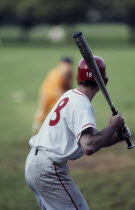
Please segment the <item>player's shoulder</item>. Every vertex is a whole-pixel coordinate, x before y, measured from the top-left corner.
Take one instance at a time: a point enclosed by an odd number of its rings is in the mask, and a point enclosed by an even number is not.
[[[89,106],[87,107],[91,106],[90,102],[87,96],[77,89],[72,89],[68,91],[64,94],[66,96],[64,97],[69,97],[70,101],[71,104],[77,106],[75,107],[80,106],[86,107]]]
[[[78,89],[76,88],[77,89],[72,89],[72,93],[74,97],[79,97],[77,98],[84,99],[84,98],[87,99],[89,98],[82,92]]]
[[[83,101],[89,101],[88,97],[82,92],[76,88],[77,89],[71,89],[69,93],[71,96],[72,97],[76,100]]]

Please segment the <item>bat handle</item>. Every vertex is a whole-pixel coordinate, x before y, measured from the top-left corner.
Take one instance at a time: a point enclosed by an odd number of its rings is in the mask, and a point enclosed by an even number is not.
[[[134,148],[134,144],[132,144],[129,138],[126,138],[125,140],[127,143],[128,147],[126,148],[130,149]]]
[[[114,116],[118,114],[116,113],[118,113],[114,107],[112,108],[111,108],[113,115]]]
[[[132,144],[129,138],[126,138],[125,140],[128,146],[127,148],[130,149],[134,148],[134,144]],[[118,114],[116,113],[118,113],[114,107],[112,108],[111,109],[114,116]]]

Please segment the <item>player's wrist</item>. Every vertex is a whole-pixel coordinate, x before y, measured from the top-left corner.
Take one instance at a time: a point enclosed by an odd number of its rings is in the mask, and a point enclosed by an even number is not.
[[[112,133],[112,135],[116,132],[117,132],[118,129],[116,125],[111,123],[108,125],[108,129],[111,135]]]

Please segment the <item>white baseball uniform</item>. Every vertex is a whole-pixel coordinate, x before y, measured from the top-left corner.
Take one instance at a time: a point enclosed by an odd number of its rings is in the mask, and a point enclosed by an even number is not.
[[[93,128],[94,135],[97,131],[97,130],[92,107],[88,97],[81,92],[77,89],[73,89],[66,92],[58,101],[48,115],[43,124],[37,136],[32,137],[29,143],[32,148],[26,162],[25,172],[26,180],[28,184],[33,191],[37,199],[39,205],[41,209],[54,210],[54,209],[58,210],[71,209],[87,210],[89,209],[81,193],[74,182],[70,177],[68,167],[66,163],[68,160],[72,160],[80,158],[83,154],[79,141],[82,131],[89,127]]]

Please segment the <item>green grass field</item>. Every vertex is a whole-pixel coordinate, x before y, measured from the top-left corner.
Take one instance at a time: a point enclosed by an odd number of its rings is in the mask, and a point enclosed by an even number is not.
[[[50,69],[55,66],[60,57],[64,55],[69,55],[73,57],[75,61],[74,68],[76,73],[78,61],[81,57],[76,46],[59,47],[5,47],[3,45],[0,49],[0,67],[1,77],[0,86],[1,84],[0,93],[1,98],[0,105],[1,114],[0,121],[0,140],[1,144],[0,155],[0,210],[37,210],[38,208],[34,196],[25,183],[24,176],[24,170],[25,160],[30,148],[28,142],[31,135],[31,127],[33,116],[37,106],[37,99],[38,89],[45,76]],[[135,186],[134,188],[135,178],[134,174],[135,172],[135,152],[127,150],[125,142],[102,150],[90,157],[84,157],[80,160],[70,162],[71,174],[81,190],[92,210],[135,210]],[[134,85],[135,77],[134,69],[135,65],[135,47],[123,43],[118,48],[113,46],[112,48],[104,46],[101,47],[93,46],[93,53],[102,57],[106,60],[108,76],[110,80],[108,84],[108,89],[118,110],[120,110],[125,118],[127,123],[131,129],[133,135],[132,140],[135,141],[135,129],[134,125],[135,115]],[[93,102],[98,129],[102,129],[107,125],[110,115],[110,111],[101,93],[99,93]]]

